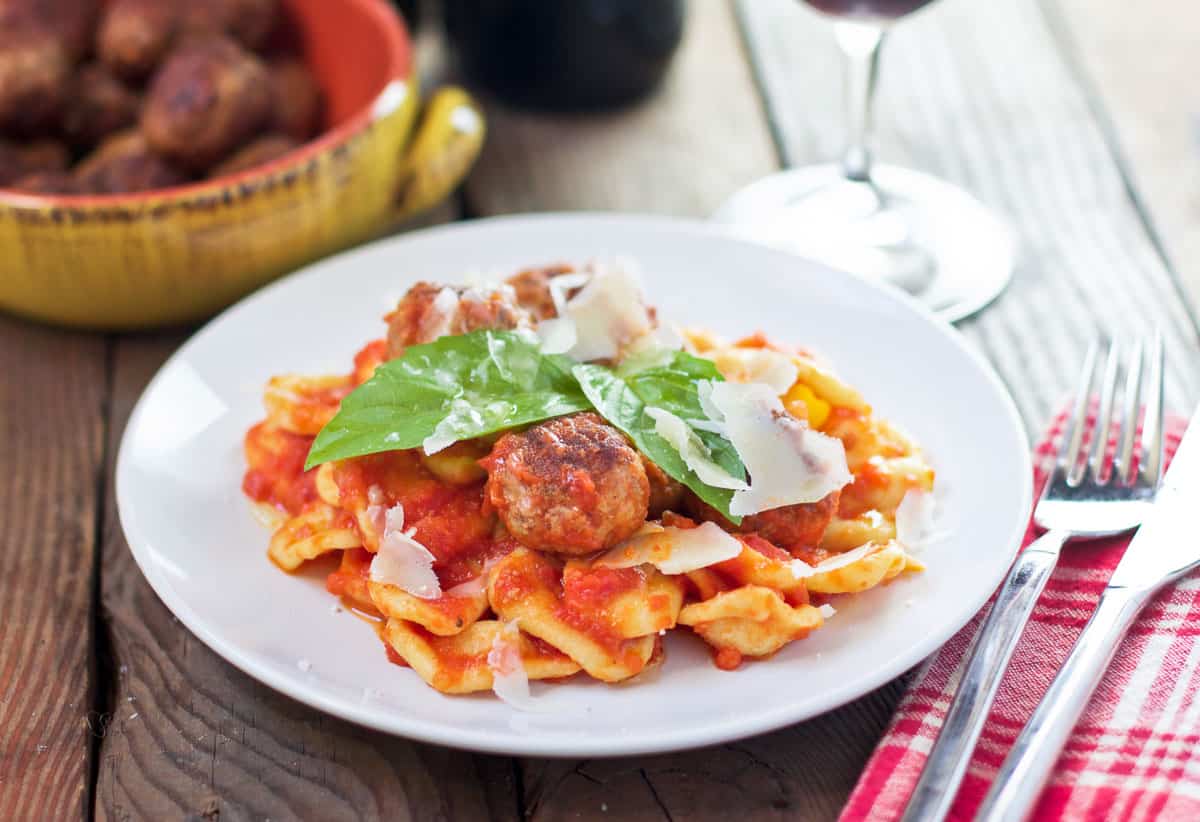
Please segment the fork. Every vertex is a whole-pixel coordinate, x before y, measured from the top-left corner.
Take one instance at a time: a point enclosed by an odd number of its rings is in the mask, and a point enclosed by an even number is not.
[[[1132,346],[1128,355],[1116,448],[1111,469],[1106,472],[1106,453],[1113,422],[1121,364],[1121,347],[1109,340],[1097,340],[1089,348],[1071,412],[1053,468],[1034,510],[1034,524],[1046,532],[1018,555],[970,651],[962,679],[903,816],[903,822],[943,820],[953,802],[1004,673],[1023,630],[1068,540],[1088,540],[1120,534],[1136,529],[1153,502],[1162,476],[1163,386],[1164,358],[1162,336],[1156,333],[1148,347],[1141,341]],[[1096,423],[1090,443],[1084,443],[1093,386],[1102,357]],[[1144,396],[1145,410],[1136,472],[1133,461],[1138,413]],[[1143,380],[1143,359],[1148,360],[1148,373]]]

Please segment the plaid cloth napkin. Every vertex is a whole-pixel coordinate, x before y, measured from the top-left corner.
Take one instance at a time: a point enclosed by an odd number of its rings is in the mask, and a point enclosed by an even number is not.
[[[1167,588],[1144,610],[1126,638],[1070,738],[1032,818],[1036,820],[1200,820],[1200,644],[1200,575],[1192,575]],[[1034,612],[1005,675],[949,818],[971,820],[1012,744],[1062,664],[1128,544],[1127,537],[1068,545]],[[901,815],[942,723],[963,671],[965,654],[987,611],[987,607],[920,667],[842,813],[841,822],[896,819]],[[1057,418],[1035,452],[1035,487],[1039,492],[1046,478],[1043,466],[1056,452],[1066,413]],[[1167,457],[1173,456],[1187,423],[1183,419],[1168,418],[1165,431]],[[1032,524],[1023,543],[1027,546],[1036,536]]]

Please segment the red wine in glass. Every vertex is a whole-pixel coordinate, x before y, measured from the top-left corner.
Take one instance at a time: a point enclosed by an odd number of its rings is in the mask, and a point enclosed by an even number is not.
[[[932,1],[930,0],[804,0],[810,5],[821,11],[831,15],[849,17],[883,19],[895,19],[910,13]]]

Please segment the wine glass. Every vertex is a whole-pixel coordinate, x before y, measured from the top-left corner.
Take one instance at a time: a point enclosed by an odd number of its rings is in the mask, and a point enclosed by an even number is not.
[[[849,272],[891,283],[907,291],[947,320],[956,321],[981,309],[1004,289],[1012,275],[1015,245],[1008,227],[970,194],[931,175],[894,166],[873,163],[870,147],[872,109],[880,50],[892,22],[924,6],[932,0],[804,0],[818,10],[835,17],[835,37],[846,58],[847,147],[839,163],[799,168],[773,174],[742,189],[720,207],[714,218],[734,225],[748,237],[790,249]]]

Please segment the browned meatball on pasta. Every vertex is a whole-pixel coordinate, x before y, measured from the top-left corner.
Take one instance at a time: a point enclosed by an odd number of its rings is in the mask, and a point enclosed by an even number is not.
[[[512,537],[527,547],[568,556],[578,556],[610,548],[637,532],[647,517],[650,488],[641,457],[620,432],[592,413],[583,413],[544,422],[519,433],[506,433],[482,463],[489,475],[485,493]]]
[[[388,324],[387,344],[389,358],[400,356],[408,346],[431,342],[443,336],[464,334],[481,329],[498,329],[509,330],[529,325],[529,314],[514,303],[511,293],[504,290],[486,290],[457,286],[445,286],[422,281],[409,289],[399,302],[395,310],[385,318]]]
[[[154,151],[184,166],[196,170],[209,168],[257,132],[270,116],[272,105],[269,74],[262,61],[227,37],[210,37],[190,40],[174,51],[156,75],[149,89],[141,118],[141,129]]]
[[[712,521],[728,530],[740,533],[755,533],[772,543],[794,553],[793,549],[814,547],[819,544],[837,509],[840,491],[834,491],[817,502],[791,505],[765,511],[744,517],[740,525],[734,527],[723,515],[690,492],[686,494],[685,501],[687,512],[698,519]]]

